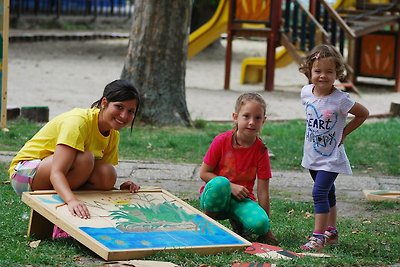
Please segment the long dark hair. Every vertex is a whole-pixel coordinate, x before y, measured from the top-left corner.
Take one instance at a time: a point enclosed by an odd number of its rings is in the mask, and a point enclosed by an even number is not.
[[[101,109],[101,102],[104,97],[108,102],[120,102],[130,100],[137,100],[137,108],[135,112],[135,115],[132,121],[131,126],[131,133],[132,131],[133,125],[138,113],[141,102],[139,92],[128,80],[115,80],[105,86],[102,97],[91,105],[91,108],[96,107]]]

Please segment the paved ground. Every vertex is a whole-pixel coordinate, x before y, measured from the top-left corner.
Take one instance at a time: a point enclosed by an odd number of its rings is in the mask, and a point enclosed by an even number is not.
[[[105,85],[112,80],[119,78],[127,51],[128,40],[123,38],[107,39],[94,39],[82,37],[90,33],[76,33],[79,39],[67,40],[70,33],[60,32],[52,32],[48,33],[50,39],[44,38],[32,42],[20,41],[15,39],[21,32],[10,31],[13,38],[9,46],[8,84],[7,101],[8,107],[36,106],[48,106],[51,118],[74,107],[88,107],[100,96]],[[305,118],[299,95],[301,87],[307,82],[306,77],[298,71],[298,67],[294,62],[283,68],[277,68],[275,72],[275,90],[270,92],[264,91],[262,83],[254,84],[240,84],[241,61],[247,57],[260,57],[265,55],[266,47],[265,42],[244,40],[234,40],[233,49],[231,84],[231,90],[224,90],[225,54],[225,41],[221,40],[186,62],[186,100],[189,112],[193,120],[198,119],[221,121],[230,121],[235,101],[239,95],[245,91],[257,91],[262,94],[268,104],[267,111],[268,120],[301,119]],[[382,87],[382,84],[393,85],[393,81],[381,80],[373,85],[359,87],[360,95],[351,94],[353,98],[367,107],[372,115],[388,114],[392,102],[400,102],[400,93],[393,92],[393,86]],[[24,32],[27,36],[43,35],[43,32]],[[60,37],[64,36],[67,41]]]

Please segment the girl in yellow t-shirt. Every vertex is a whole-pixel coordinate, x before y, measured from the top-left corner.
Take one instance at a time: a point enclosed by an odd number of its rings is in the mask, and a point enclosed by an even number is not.
[[[118,164],[118,158],[119,130],[127,125],[133,126],[134,120],[140,105],[139,93],[132,84],[124,80],[115,80],[107,85],[104,90],[103,95],[98,101],[94,102],[90,109],[82,109],[76,108],[60,115],[51,120],[28,141],[17,154],[10,164],[9,173],[13,187],[18,195],[25,191],[55,189],[58,194],[66,203],[71,214],[86,219],[90,218],[89,210],[84,203],[78,200],[72,190],[110,190],[114,188],[117,176],[114,166]],[[127,189],[131,192],[136,192],[141,188],[130,180],[120,185],[120,189]]]

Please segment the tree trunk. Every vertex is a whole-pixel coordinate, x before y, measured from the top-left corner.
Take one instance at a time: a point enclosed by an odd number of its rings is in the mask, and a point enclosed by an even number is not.
[[[128,52],[122,73],[121,78],[131,81],[140,92],[143,104],[139,114],[141,121],[155,125],[192,125],[186,102],[185,89],[185,78],[188,38],[192,1],[150,0],[136,0],[133,17],[133,21],[128,48]]]

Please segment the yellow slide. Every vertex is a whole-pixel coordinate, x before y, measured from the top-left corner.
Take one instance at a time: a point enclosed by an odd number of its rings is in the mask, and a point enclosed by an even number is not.
[[[189,38],[188,55],[188,59],[190,59],[220,37],[222,33],[226,33],[227,29],[229,9],[228,11],[228,0],[220,0],[219,4],[216,11],[211,19],[195,31],[190,34]]]
[[[188,55],[188,59],[190,59],[200,52],[213,42],[219,38],[220,38],[221,34],[226,33],[227,29],[229,10],[228,11],[229,5],[228,0],[220,0],[219,4],[216,11],[210,20],[203,25],[195,31],[189,35]],[[256,68],[255,72],[249,75],[253,77],[248,78],[253,80],[255,75],[260,75],[260,71],[259,67],[263,64],[265,70],[265,58],[249,58],[244,60],[247,62],[242,63],[242,72],[243,80],[245,77],[245,73],[243,73],[243,64],[247,64],[249,66],[249,70],[245,66],[245,71],[252,71]],[[290,63],[291,62],[291,58],[283,47],[278,47],[276,54],[276,64],[282,67]],[[263,70],[261,68],[261,73]],[[254,65],[254,68],[251,66]]]
[[[264,57],[247,57],[242,62],[241,69],[240,84],[245,84],[249,83],[252,84],[262,82],[265,76],[266,58]],[[275,68],[282,68],[290,64],[293,60],[287,51],[285,47],[281,46],[276,48],[275,59]]]
[[[220,38],[221,34],[226,33],[227,29],[229,10],[228,11],[229,5],[228,0],[220,0],[219,4],[216,11],[210,20],[195,31],[189,36],[188,55],[188,59],[190,59],[194,56],[200,52],[213,42],[219,38]],[[283,47],[277,48],[276,59],[277,60],[276,64],[282,67],[290,63],[291,59],[287,52]],[[255,65],[259,66],[263,64],[265,69],[265,58],[248,58],[245,64],[251,65]],[[245,73],[242,73],[243,79],[245,77]],[[256,70],[257,74],[257,76],[260,70]],[[243,72],[243,63],[242,64],[242,72]]]

